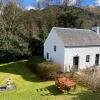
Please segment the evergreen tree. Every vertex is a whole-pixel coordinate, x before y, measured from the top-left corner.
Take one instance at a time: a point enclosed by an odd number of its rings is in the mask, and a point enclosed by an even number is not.
[[[4,7],[3,13],[0,17],[0,52],[2,52],[5,56],[5,53],[7,57],[8,54],[17,55],[23,56],[25,55],[29,55],[30,53],[28,46],[29,46],[29,39],[31,36],[31,35],[27,30],[25,27],[23,22],[22,21],[23,12],[21,8],[20,8],[15,4],[11,2],[8,3],[6,7]]]

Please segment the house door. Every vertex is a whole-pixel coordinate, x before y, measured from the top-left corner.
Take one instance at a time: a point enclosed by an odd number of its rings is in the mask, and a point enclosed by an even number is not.
[[[74,71],[78,71],[79,61],[79,57],[77,56],[73,58],[73,69]]]
[[[99,65],[99,54],[96,54],[95,61],[95,65]]]

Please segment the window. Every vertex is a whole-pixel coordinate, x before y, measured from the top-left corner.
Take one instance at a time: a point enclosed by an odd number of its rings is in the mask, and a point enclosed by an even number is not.
[[[86,62],[89,62],[90,60],[90,55],[86,55]]]
[[[49,58],[49,53],[46,54],[47,58],[48,60]]]
[[[54,47],[54,51],[56,51],[56,44]]]
[[[99,62],[100,54],[96,54],[95,59],[95,65],[99,65]]]

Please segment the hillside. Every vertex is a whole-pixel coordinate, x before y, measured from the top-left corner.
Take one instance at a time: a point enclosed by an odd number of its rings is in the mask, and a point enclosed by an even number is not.
[[[82,28],[91,29],[92,25],[96,24],[96,23],[100,24],[100,16],[95,13],[94,13],[91,11],[86,9],[74,7],[65,7],[67,8],[60,6],[48,6],[50,7],[43,9],[45,10],[31,10],[24,13],[28,14],[27,18],[28,17],[26,20],[28,21],[28,20],[30,15],[31,23],[34,26],[30,28],[29,28],[33,34],[33,37],[37,39],[37,38],[41,40],[39,41],[42,41],[42,45],[43,44],[48,35],[49,31],[50,33],[51,28],[55,26],[58,27],[65,27],[69,28],[67,27],[74,28]],[[40,48],[40,44],[38,44],[39,46]],[[38,50],[37,48],[36,52]],[[30,24],[29,25],[30,27]]]
[[[100,15],[100,7],[85,7],[82,9],[84,9],[97,15]]]
[[[91,26],[97,22],[98,22],[99,25],[100,21],[100,17],[98,13],[96,13],[100,10],[96,11],[98,10],[92,10],[92,8],[90,9],[84,8],[86,9],[81,8],[71,7],[66,7],[66,8],[58,6],[49,6],[49,7],[45,9],[40,11],[38,10],[31,10],[24,13],[26,13],[31,15],[32,16],[32,20],[33,22],[31,23],[34,23],[33,32],[34,33],[43,33],[45,28],[45,31],[50,31],[50,30],[53,26],[62,27],[68,27],[83,28],[91,28]],[[35,27],[37,28],[34,28]]]
[[[1,55],[1,59],[5,60],[6,59],[16,58],[17,55],[19,59],[20,56],[30,56],[31,54],[35,55],[40,54],[38,55],[42,54],[43,48],[43,44],[49,33],[52,27],[57,26],[55,27],[59,27],[81,28],[91,28],[91,26],[97,23],[100,24],[100,15],[96,13],[95,13],[91,10],[86,9],[77,7],[73,7],[57,6],[50,6],[42,10],[36,10],[24,11],[16,5],[12,3],[9,3],[4,9],[2,14],[0,17],[0,39],[0,44],[1,50],[0,48]]]

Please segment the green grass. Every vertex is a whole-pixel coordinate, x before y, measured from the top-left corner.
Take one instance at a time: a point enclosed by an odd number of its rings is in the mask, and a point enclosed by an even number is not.
[[[80,86],[77,86],[77,87],[76,91],[70,91],[69,95],[68,93],[62,94],[57,88],[56,86],[55,88],[54,81],[49,81],[45,82],[41,81],[38,77],[29,70],[26,65],[27,65],[27,60],[22,60],[24,61],[20,61],[3,64],[0,64],[0,85],[2,86],[4,84],[4,80],[8,78],[11,78],[16,85],[17,89],[15,90],[3,92],[0,92],[0,100],[57,100],[55,99],[60,100],[72,100],[72,98],[77,97],[78,97],[78,100],[100,100],[100,94],[93,93],[87,90],[87,89]]]

